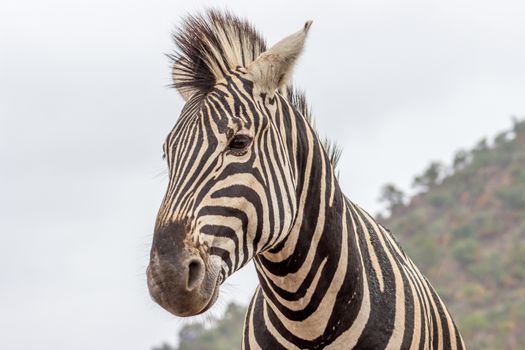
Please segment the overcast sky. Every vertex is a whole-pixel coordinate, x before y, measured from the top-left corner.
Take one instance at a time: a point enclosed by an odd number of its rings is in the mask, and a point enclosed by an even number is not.
[[[204,5],[225,6],[252,21],[271,43],[299,29],[308,18],[314,20],[304,55],[295,71],[295,83],[306,91],[321,135],[329,136],[345,148],[339,169],[342,186],[350,198],[374,212],[380,208],[376,200],[382,183],[393,182],[408,190],[412,179],[432,160],[450,161],[455,150],[472,146],[478,140],[510,126],[510,115],[525,116],[525,3],[521,0],[479,1],[444,0],[354,1],[230,1],[32,0],[2,0],[0,7],[0,274],[0,349],[147,349],[166,340],[173,341],[181,321],[163,311],[149,299],[144,276],[155,216],[167,182],[160,147],[180,112],[183,103],[175,91],[166,87],[170,82],[170,67],[164,54],[174,49],[169,35],[186,12],[203,9]],[[231,278],[231,286],[224,288],[221,305],[232,299],[247,302],[257,282],[251,266]]]

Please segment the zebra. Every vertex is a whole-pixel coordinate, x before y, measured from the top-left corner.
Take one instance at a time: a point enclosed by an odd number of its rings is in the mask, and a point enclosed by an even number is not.
[[[203,13],[187,16],[174,36],[178,50],[171,56],[173,85],[185,101],[180,116],[164,142],[163,149],[168,168],[169,183],[156,220],[148,268],[146,272],[149,291],[153,300],[172,314],[185,317],[203,313],[217,301],[220,285],[233,273],[253,259],[260,282],[248,307],[243,332],[242,349],[465,349],[464,342],[441,298],[402,249],[391,233],[364,210],[345,196],[340,188],[334,168],[339,155],[338,149],[322,142],[312,126],[310,112],[303,94],[290,84],[292,69],[301,53],[312,22],[308,20],[298,32],[286,37],[268,49],[262,37],[249,22],[226,11],[207,10]]]

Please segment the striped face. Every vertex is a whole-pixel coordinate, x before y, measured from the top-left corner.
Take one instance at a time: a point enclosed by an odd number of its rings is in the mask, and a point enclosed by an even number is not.
[[[270,248],[285,237],[289,231],[295,216],[296,197],[291,157],[283,125],[283,113],[278,112],[288,103],[278,95],[270,98],[254,85],[245,69],[239,68],[205,96],[196,95],[188,100],[179,119],[163,146],[169,169],[169,182],[167,191],[158,214],[148,270],[148,284],[152,297],[163,307],[176,315],[185,316],[198,314],[209,308],[216,300],[219,286],[226,278],[256,255]]]

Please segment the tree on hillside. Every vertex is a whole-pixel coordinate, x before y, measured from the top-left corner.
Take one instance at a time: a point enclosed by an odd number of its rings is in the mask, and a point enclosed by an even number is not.
[[[521,144],[525,143],[525,119],[521,120],[520,120],[515,117],[513,117],[513,131],[515,135],[515,139]]]
[[[474,148],[472,151],[473,154],[477,154],[486,152],[489,148],[486,136],[485,138],[482,138]]]
[[[435,186],[439,184],[443,176],[444,166],[440,162],[434,161],[430,165],[424,172],[422,175],[416,176],[413,182],[412,187],[422,189],[424,192]]]
[[[525,133],[525,119],[521,120],[514,116],[513,118],[512,116],[513,126],[513,131],[515,134],[524,133]]]
[[[467,152],[463,150],[458,150],[460,151],[457,151],[454,157],[453,163],[453,167],[454,171],[458,171],[464,168],[468,162],[469,156],[468,152]]]
[[[396,209],[404,205],[405,194],[399,189],[394,185],[390,183],[383,186],[381,190],[381,195],[380,193],[379,201],[387,204],[388,208],[391,212]]]
[[[505,145],[508,141],[508,132],[506,131],[502,132],[498,133],[494,139],[494,142],[495,146],[501,146]]]

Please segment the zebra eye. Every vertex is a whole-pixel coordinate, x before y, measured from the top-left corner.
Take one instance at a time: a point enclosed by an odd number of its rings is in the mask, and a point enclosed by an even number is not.
[[[245,135],[235,135],[230,141],[228,147],[233,150],[242,150],[248,147],[251,142],[251,138],[249,136]]]

